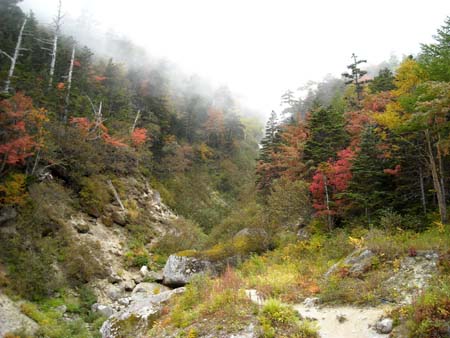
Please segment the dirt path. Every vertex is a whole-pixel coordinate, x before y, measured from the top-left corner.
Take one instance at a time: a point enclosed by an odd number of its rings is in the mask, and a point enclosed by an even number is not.
[[[379,318],[383,315],[386,308],[379,307],[373,308],[360,308],[347,306],[337,307],[308,307],[304,305],[294,305],[294,307],[304,318],[316,319],[319,326],[319,333],[322,338],[383,338],[388,337],[388,334],[379,334],[373,329],[368,326],[374,325]],[[338,319],[339,316],[343,316],[347,319],[341,323]]]

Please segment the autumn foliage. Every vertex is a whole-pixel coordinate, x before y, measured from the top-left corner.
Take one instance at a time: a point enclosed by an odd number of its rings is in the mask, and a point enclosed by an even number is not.
[[[46,118],[44,110],[38,110],[33,107],[32,99],[26,96],[22,93],[18,93],[8,100],[4,100],[0,102],[0,125],[2,132],[0,138],[0,147],[1,165],[3,168],[5,164],[12,165],[19,165],[24,164],[26,159],[34,155],[36,151],[42,147],[43,139],[43,130],[42,126]]]
[[[330,160],[327,162],[322,164],[314,174],[310,188],[311,193],[313,197],[313,206],[318,215],[334,215],[339,214],[344,203],[344,199],[338,195],[346,190],[352,177],[351,168],[351,161],[355,155],[354,151],[348,148],[347,148],[338,152],[338,159],[335,161]],[[328,202],[326,197],[328,192]]]

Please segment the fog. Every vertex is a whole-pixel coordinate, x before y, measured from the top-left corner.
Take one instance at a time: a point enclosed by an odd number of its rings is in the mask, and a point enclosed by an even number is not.
[[[347,0],[343,1],[257,0],[139,0],[120,1],[102,0],[63,0],[63,10],[66,22],[75,22],[80,15],[90,19],[93,30],[114,33],[128,38],[145,49],[153,56],[167,58],[181,67],[184,71],[196,73],[209,79],[214,85],[225,84],[238,93],[247,105],[264,113],[280,109],[280,97],[288,88],[296,89],[310,80],[320,80],[327,74],[339,76],[350,62],[350,55],[354,52],[372,64],[377,64],[389,59],[393,55],[399,56],[418,53],[421,43],[428,43],[450,13],[450,1],[444,0],[414,1],[365,1]],[[26,10],[32,9],[40,21],[49,22],[57,7],[57,0],[23,0],[22,7]]]

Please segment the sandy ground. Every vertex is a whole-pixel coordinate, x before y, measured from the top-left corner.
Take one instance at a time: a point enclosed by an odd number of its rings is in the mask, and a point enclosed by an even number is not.
[[[322,338],[384,338],[389,336],[386,334],[379,334],[373,329],[369,327],[374,325],[381,316],[383,315],[386,308],[379,307],[373,308],[362,308],[345,306],[341,307],[307,307],[304,305],[294,305],[294,307],[304,318],[316,319],[319,326],[319,333]],[[341,323],[336,317],[342,314],[347,320]]]

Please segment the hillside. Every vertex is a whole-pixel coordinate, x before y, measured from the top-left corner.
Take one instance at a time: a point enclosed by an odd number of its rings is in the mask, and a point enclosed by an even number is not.
[[[264,128],[253,112],[239,101],[239,96],[226,86],[214,86],[198,76],[185,74],[168,62],[152,58],[128,40],[112,39],[113,50],[126,50],[140,63],[130,62],[130,58],[99,55],[60,31],[59,15],[50,28],[22,11],[17,0],[0,2],[0,337],[85,338],[174,337],[307,337],[361,338],[366,337],[450,337],[450,229],[448,215],[450,164],[450,17],[438,30],[433,43],[422,45],[420,54],[377,66],[367,74],[366,61],[353,54],[341,79],[330,77],[311,85],[299,97],[290,89],[282,96],[282,112],[272,112]]]

